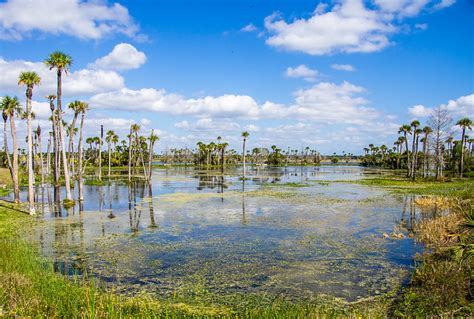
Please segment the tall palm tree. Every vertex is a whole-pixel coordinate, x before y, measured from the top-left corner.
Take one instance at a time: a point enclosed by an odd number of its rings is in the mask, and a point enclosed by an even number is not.
[[[28,193],[29,211],[31,216],[36,214],[34,203],[34,180],[35,182],[33,167],[33,145],[32,120],[31,116],[32,111],[31,108],[33,89],[35,85],[39,85],[41,83],[41,79],[37,73],[30,71],[20,73],[19,78],[18,85],[26,85],[26,103],[27,125],[28,147],[27,165],[28,167]]]
[[[76,100],[68,104],[68,108],[72,110],[74,113],[73,119],[69,128],[69,137],[68,156],[69,168],[72,175],[73,177],[74,175],[74,150],[73,143],[74,139],[75,125],[80,112],[81,105],[83,102]]]
[[[53,171],[55,186],[59,186],[59,167],[58,134],[58,124],[56,115],[54,102],[57,96],[53,95],[49,95],[45,97],[49,102],[52,115],[51,118],[52,126],[53,148],[54,161],[53,166]]]
[[[414,138],[416,139],[415,144],[414,155],[412,161],[412,179],[415,180],[416,176],[417,165],[418,161],[418,151],[419,137],[423,130],[419,128],[417,128],[413,130],[413,131]]]
[[[133,125],[130,126],[130,131],[128,136],[129,140],[128,147],[128,181],[131,182],[131,174],[132,156],[132,143]]]
[[[430,126],[425,126],[423,129],[424,136],[422,141],[423,143],[423,173],[422,173],[424,178],[427,177],[428,170],[429,166],[428,162],[429,144],[429,135],[433,132]]]
[[[5,96],[1,102],[1,106],[4,120],[9,117],[10,123],[10,131],[12,136],[13,150],[13,157],[11,165],[11,174],[13,186],[14,198],[14,203],[19,203],[20,199],[18,167],[18,149],[16,129],[15,120],[15,116],[19,116],[22,111],[20,103],[17,97]],[[7,145],[6,137],[6,133],[4,130],[5,145],[5,149],[7,157],[9,158],[9,153]]]
[[[473,123],[471,119],[467,118],[462,118],[455,124],[462,128],[461,147],[461,155],[459,169],[459,175],[462,179],[463,174],[464,164],[464,144],[466,129],[471,130],[472,128]]]
[[[85,116],[89,106],[87,103],[83,102],[82,101],[78,109],[81,114],[81,118],[79,134],[78,151],[78,193],[79,201],[83,201],[83,146],[83,131]]]
[[[152,129],[149,139],[149,145],[148,149],[149,151],[149,155],[148,166],[149,164],[148,173],[148,181],[151,186],[152,180],[152,164],[154,153],[154,145],[159,139],[159,137],[158,136],[154,134],[154,130]]]
[[[111,173],[111,153],[112,147],[111,149],[112,144],[117,143],[118,139],[118,135],[112,130],[108,130],[106,134],[106,138],[105,139],[108,145],[108,176],[110,179]]]
[[[410,159],[408,148],[408,143],[407,134],[411,134],[411,126],[406,124],[400,127],[398,133],[403,133],[404,140],[405,144],[405,150],[407,154],[407,177],[409,177],[411,172]]]
[[[241,137],[243,138],[243,174],[245,178],[246,168],[246,143],[248,136],[249,138],[249,133],[246,131],[245,131],[241,133]]]
[[[41,184],[43,187],[44,183],[44,175],[43,160],[43,156],[41,140],[41,128],[39,124],[36,130],[36,134],[39,146],[40,164],[41,180]]]
[[[412,145],[412,150],[411,167],[410,174],[411,176],[415,175],[414,172],[416,170],[415,163],[416,152],[415,151],[415,145],[417,137],[417,129],[420,125],[420,122],[417,120],[413,120],[410,125],[412,129],[413,134]]]
[[[4,108],[3,104],[6,99],[12,99],[8,96],[5,96],[2,100],[1,107],[2,111],[2,115],[4,122],[3,128],[4,130],[4,150],[7,161],[7,163],[9,170],[11,176],[13,176],[13,169],[10,157],[9,148],[8,150],[7,130],[7,125],[8,115]]]
[[[67,200],[71,201],[73,200],[71,191],[69,171],[67,163],[66,151],[65,147],[63,130],[62,111],[62,77],[63,71],[66,75],[69,70],[72,63],[72,58],[68,55],[58,51],[51,53],[49,57],[45,60],[45,64],[51,69],[49,70],[56,69],[57,73],[57,107],[58,111],[59,133],[59,141],[61,145],[61,149],[65,184],[66,192],[66,196]]]
[[[99,169],[99,180],[103,179],[102,178],[102,145],[104,137],[104,133],[103,126],[102,124],[100,127],[100,136],[98,142],[98,151]]]

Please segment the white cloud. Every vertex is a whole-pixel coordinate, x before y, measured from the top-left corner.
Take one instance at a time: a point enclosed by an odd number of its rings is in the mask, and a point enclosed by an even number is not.
[[[365,8],[362,0],[345,0],[333,7],[331,11],[316,10],[313,16],[307,19],[298,19],[289,23],[279,18],[275,14],[265,18],[265,26],[273,35],[267,39],[266,44],[291,51],[301,51],[313,55],[321,55],[339,52],[370,52],[379,51],[390,44],[387,35],[396,31],[395,27],[383,19],[376,11]]]
[[[428,26],[429,25],[425,23],[421,23],[419,24],[415,24],[415,28],[419,29],[420,30],[427,30]]]
[[[75,71],[63,76],[63,92],[64,96],[68,96],[89,95],[114,90],[124,87],[124,81],[123,77],[113,71],[81,69],[82,70]],[[50,70],[41,62],[33,62],[20,60],[7,61],[1,58],[0,59],[0,87],[8,93],[15,94],[22,94],[24,89],[17,86],[19,74],[23,71],[36,71],[41,78],[41,84],[34,89],[34,95],[48,95],[56,92],[56,73]]]
[[[424,10],[431,10],[441,9],[453,4],[456,0],[374,0],[370,1],[358,0],[340,0],[335,2],[334,6],[330,8],[325,4],[319,4],[309,18],[302,18],[287,22],[276,13],[265,18],[265,27],[271,35],[266,41],[268,45],[285,50],[302,52],[312,55],[322,55],[338,53],[350,53],[359,52],[366,53],[380,51],[391,44],[389,37],[404,28],[403,19],[419,15]],[[421,28],[426,27],[420,23]]]
[[[454,100],[450,100],[445,104],[441,104],[440,107],[447,110],[457,117],[467,117],[474,118],[474,94],[469,94],[471,95],[462,96]],[[421,118],[427,117],[432,114],[433,108],[428,108],[422,105],[416,105],[409,108],[408,113],[413,116]]]
[[[122,70],[137,69],[146,62],[146,55],[142,52],[138,51],[135,47],[127,43],[121,43],[116,45],[110,53],[103,57],[96,60],[90,67],[94,68],[109,70]]]
[[[456,0],[442,0],[437,4],[435,5],[435,9],[442,9],[450,6],[454,4],[455,2],[456,4]]]
[[[314,81],[317,75],[318,75],[318,71],[309,68],[305,65],[304,64],[298,66],[294,68],[292,67],[288,67],[286,71],[286,76],[290,77],[299,78],[303,78],[307,81]]]
[[[418,15],[423,8],[428,4],[429,4],[430,0],[374,0],[375,4],[384,12],[395,14],[400,17],[412,17]]]
[[[84,39],[100,39],[110,34],[119,33],[132,37],[136,37],[139,27],[135,24],[126,7],[116,3],[109,5],[104,1],[58,0],[53,1],[49,0],[9,0],[0,4],[0,39],[9,39],[20,40],[27,34],[33,31],[38,31],[57,35],[64,34]],[[138,39],[144,36],[138,35]]]
[[[352,65],[348,64],[332,64],[331,67],[332,68],[336,70],[347,71],[352,72],[350,71],[355,71],[355,69]]]
[[[164,89],[159,90],[148,88],[137,90],[125,89],[96,95],[90,98],[90,102],[98,107],[128,110],[138,110],[160,112],[164,112],[176,115],[191,115],[201,117],[219,116],[222,117],[245,117],[250,118],[258,116],[259,109],[255,100],[249,96],[228,94],[216,97],[208,96],[196,99],[187,99],[177,94],[167,93]]]
[[[360,95],[366,91],[362,88],[347,82],[339,84],[323,82],[317,84],[306,90],[299,90],[294,93],[295,97],[294,103],[287,105],[267,101],[259,105],[252,97],[244,95],[224,95],[216,97],[210,96],[197,99],[187,99],[183,96],[152,88],[133,90],[126,88],[116,91],[98,94],[91,97],[90,102],[94,108],[108,108],[116,110],[161,112],[176,115],[184,115],[207,119],[216,117],[223,118],[268,119],[300,119],[304,121],[346,123],[363,125],[379,117],[381,113],[367,106],[369,102]],[[195,127],[196,123],[191,124],[187,121],[175,123],[175,127],[184,128]]]
[[[241,29],[242,32],[253,32],[257,30],[257,28],[254,24],[250,23],[251,24],[248,24],[242,28]]]
[[[409,108],[409,114],[415,117],[420,117],[418,118],[426,117],[430,116],[433,110],[422,105],[414,105],[414,106]]]

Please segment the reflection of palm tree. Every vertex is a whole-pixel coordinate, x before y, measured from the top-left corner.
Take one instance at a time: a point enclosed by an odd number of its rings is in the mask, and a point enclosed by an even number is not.
[[[153,200],[152,190],[152,186],[150,183],[148,186],[149,194],[148,192],[149,200],[149,209],[150,219],[150,223],[149,227],[152,228],[156,228],[158,227],[155,221],[154,213]]]
[[[241,224],[243,225],[247,225],[246,213],[245,200],[245,196],[243,192],[242,195],[242,217]]]

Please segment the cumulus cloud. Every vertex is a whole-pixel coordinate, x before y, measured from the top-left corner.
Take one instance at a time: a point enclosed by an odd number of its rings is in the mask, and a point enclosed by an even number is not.
[[[471,95],[462,96],[454,100],[450,100],[445,104],[441,104],[440,107],[447,110],[457,117],[467,117],[474,118],[474,94],[469,94]],[[433,109],[426,107],[422,105],[416,105],[409,108],[408,112],[411,116],[422,118],[427,117],[432,114]]]
[[[116,91],[98,94],[91,97],[90,102],[94,105],[104,108],[110,108],[126,110],[137,110],[159,112],[164,112],[176,115],[191,115],[201,117],[219,116],[222,117],[244,117],[248,118],[257,117],[259,110],[256,102],[251,96],[228,94],[216,97],[208,96],[196,99],[187,99],[179,94],[167,93],[164,89],[158,90],[151,88],[146,88],[138,90],[133,90],[126,88]]]
[[[112,90],[116,90],[124,87],[124,81],[123,77],[113,71],[81,69],[81,70],[74,71],[63,77],[63,92],[65,96],[89,95]],[[7,61],[1,58],[0,59],[0,87],[8,93],[15,94],[21,94],[24,88],[19,88],[17,84],[19,74],[23,71],[36,71],[41,78],[41,84],[34,89],[34,95],[48,95],[56,92],[56,73],[48,69],[43,62],[33,62],[20,60]]]
[[[280,18],[275,14],[265,18],[265,26],[273,35],[268,38],[266,43],[271,46],[292,51],[301,51],[313,55],[321,55],[339,52],[370,52],[379,51],[390,44],[388,34],[395,32],[396,28],[386,21],[375,11],[366,8],[362,0],[345,0],[333,7],[331,11],[318,10],[308,19],[298,19],[289,23]]]
[[[257,30],[257,28],[254,24],[250,23],[251,24],[248,24],[242,28],[241,29],[240,31],[245,32],[253,32]]]
[[[130,15],[127,8],[117,3],[110,5],[103,1],[59,0],[52,1],[48,0],[9,0],[0,4],[0,39],[7,39],[20,40],[27,34],[33,31],[38,31],[57,35],[62,34],[68,35],[84,39],[91,39],[95,40],[100,39],[108,35],[116,33],[124,34],[131,37],[144,37],[137,34],[139,29]]]
[[[456,0],[444,0],[440,1],[426,0],[374,0],[370,1],[358,0],[340,0],[331,8],[327,5],[318,5],[309,18],[302,18],[287,22],[280,15],[275,13],[265,18],[265,27],[271,35],[266,41],[268,45],[285,50],[302,52],[312,55],[322,55],[338,53],[350,53],[359,52],[366,53],[380,51],[391,44],[390,36],[402,29],[403,19],[416,16],[426,9],[441,9],[453,4]]]
[[[138,51],[135,47],[130,44],[126,43],[121,43],[116,45],[110,53],[105,56],[98,59],[90,66],[94,68],[109,70],[122,70],[137,69],[146,62],[146,55],[142,52]]]
[[[141,111],[160,112],[175,115],[183,115],[201,118],[211,118],[270,119],[300,119],[305,121],[326,122],[331,121],[338,123],[365,124],[380,116],[379,112],[367,106],[369,102],[361,96],[365,91],[362,87],[346,82],[339,84],[327,82],[322,82],[304,90],[299,90],[294,93],[295,98],[294,102],[288,105],[276,103],[269,101],[259,104],[251,96],[229,94],[215,97],[209,96],[197,99],[188,99],[183,96],[151,88],[136,90],[125,88],[116,91],[98,94],[91,97],[90,101],[91,105],[97,108],[106,108],[130,111]],[[175,124],[183,128],[195,127],[195,123],[192,125],[186,121]]]
[[[414,106],[409,108],[409,114],[415,117],[424,118],[422,117],[427,117],[432,114],[432,109],[428,108],[423,105],[414,105]]]
[[[315,80],[317,75],[318,75],[318,71],[309,68],[305,65],[303,64],[296,67],[288,67],[286,71],[286,76],[290,77],[299,78],[303,78],[307,81],[313,81]]]
[[[354,71],[355,71],[355,69],[352,65],[348,64],[332,64],[331,67],[332,68],[336,70],[347,71],[351,72]]]

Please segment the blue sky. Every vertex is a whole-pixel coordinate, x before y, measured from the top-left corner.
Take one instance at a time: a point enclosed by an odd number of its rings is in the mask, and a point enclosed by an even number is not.
[[[33,69],[43,77],[43,84],[35,90],[34,105],[38,124],[48,128],[48,108],[43,96],[54,91],[54,74],[45,69],[41,62],[52,50],[60,50],[72,55],[74,62],[71,73],[65,81],[65,102],[80,99],[91,103],[87,135],[97,135],[100,123],[125,137],[128,126],[134,122],[141,124],[144,133],[154,129],[160,134],[159,150],[175,147],[194,147],[197,141],[209,142],[219,136],[240,150],[240,132],[250,131],[250,147],[277,145],[285,149],[309,146],[324,153],[343,152],[359,153],[367,143],[392,145],[398,126],[415,118],[425,121],[432,108],[442,105],[449,108],[454,118],[474,115],[474,2],[466,0],[395,0],[285,1],[279,0],[230,1],[207,0],[199,1],[171,0],[152,1],[0,0],[0,93],[25,96],[15,83],[20,70]]]

